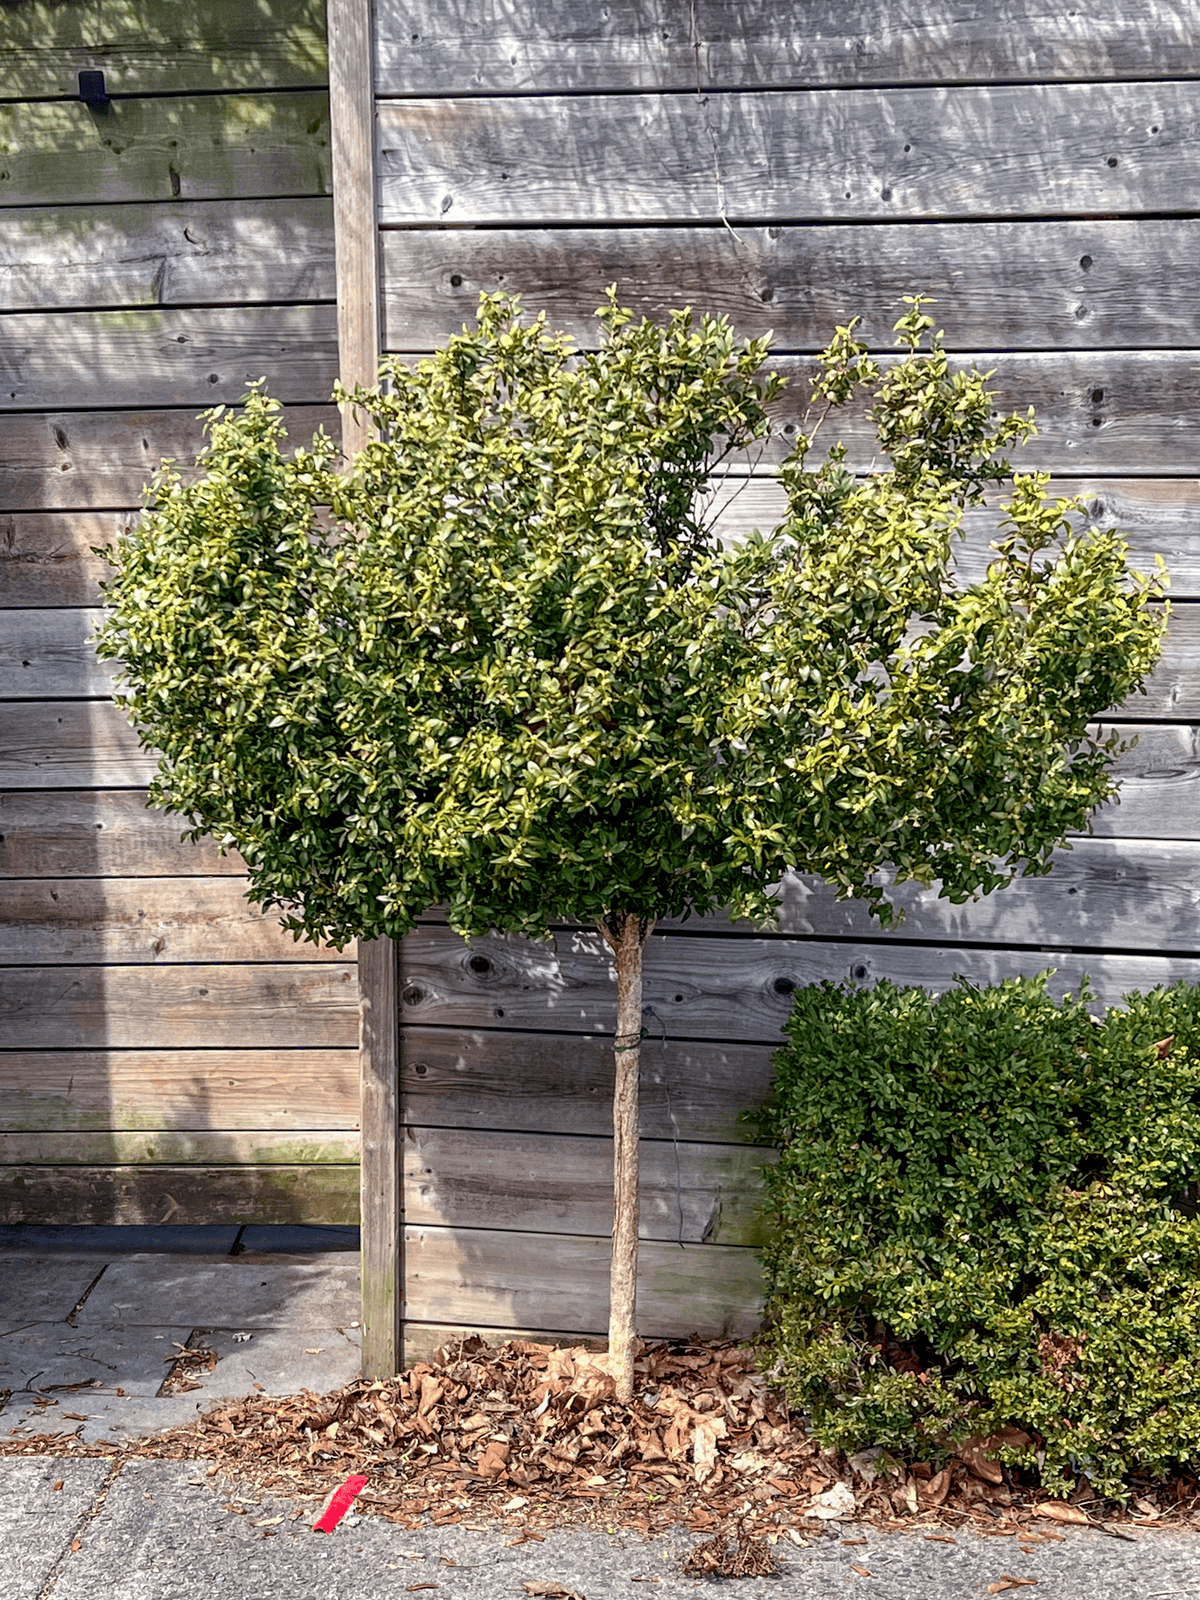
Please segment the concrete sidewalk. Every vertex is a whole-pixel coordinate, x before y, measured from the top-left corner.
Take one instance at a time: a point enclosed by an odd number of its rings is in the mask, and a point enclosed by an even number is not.
[[[669,1528],[653,1537],[565,1528],[525,1542],[509,1531],[466,1524],[408,1529],[352,1512],[331,1537],[311,1532],[316,1502],[274,1501],[197,1462],[76,1458],[65,1450],[59,1455],[0,1457],[0,1600],[274,1600],[360,1600],[437,1589],[440,1600],[525,1600],[529,1594],[603,1600],[636,1595],[648,1584],[663,1600],[732,1586],[727,1579],[701,1585],[680,1573],[679,1558],[699,1536]],[[86,1440],[127,1438],[192,1421],[198,1410],[226,1396],[336,1389],[358,1374],[358,1260],[354,1230],[225,1229],[2,1229],[0,1233],[0,1396],[0,1435],[76,1431]],[[838,1600],[860,1587],[879,1600],[978,1600],[1011,1575],[1040,1600],[1200,1600],[1200,1534],[1137,1528],[1130,1543],[1088,1530],[1067,1530],[1062,1542],[1030,1545],[962,1530],[935,1540],[925,1530],[889,1535],[851,1522],[813,1528],[806,1549],[779,1540],[780,1576],[736,1582],[738,1600]],[[180,1349],[208,1351],[183,1392],[163,1380]]]
[[[74,1432],[86,1441],[118,1440],[184,1424],[217,1400],[247,1395],[259,1387],[269,1393],[325,1392],[348,1383],[359,1372],[359,1272],[357,1230],[285,1227],[48,1229],[0,1228],[0,1434]],[[174,1364],[183,1350],[196,1355]]]

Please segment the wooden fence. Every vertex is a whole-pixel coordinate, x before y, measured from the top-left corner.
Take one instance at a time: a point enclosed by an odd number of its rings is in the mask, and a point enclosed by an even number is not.
[[[0,615],[0,1221],[58,1222],[354,1221],[358,1186],[357,990],[354,957],[299,946],[245,903],[240,863],[208,845],[180,844],[181,825],[144,807],[152,763],[111,701],[111,677],[91,652],[105,566],[93,552],[125,526],[162,455],[190,461],[202,440],[196,414],[210,404],[235,402],[257,376],[287,403],[294,435],[338,424],[327,399],[338,367],[325,22],[321,1],[99,0],[87,6],[12,0],[0,12],[5,101],[0,108]],[[102,71],[110,104],[91,108],[79,99],[79,71]]]
[[[375,0],[376,180],[383,347],[406,356],[431,350],[470,318],[480,290],[515,292],[586,345],[607,284],[635,311],[659,318],[680,305],[729,314],[743,336],[773,331],[779,366],[791,379],[766,455],[713,487],[730,533],[775,520],[783,501],[773,472],[802,418],[814,353],[855,314],[874,348],[887,349],[903,294],[930,293],[954,357],[994,371],[998,406],[1037,406],[1040,432],[1020,464],[1050,471],[1060,492],[1086,495],[1095,518],[1127,528],[1137,562],[1169,561],[1175,610],[1167,652],[1147,696],[1114,711],[1114,725],[1142,736],[1122,765],[1122,801],[1043,878],[965,908],[913,891],[906,925],[891,936],[810,880],[786,884],[778,933],[708,922],[655,932],[647,956],[641,1328],[648,1333],[747,1331],[757,1318],[754,1199],[761,1160],[737,1114],[761,1100],[794,987],[818,979],[946,984],[1056,967],[1061,988],[1088,974],[1105,1000],[1176,977],[1199,978],[1200,776],[1195,675],[1200,614],[1200,495],[1196,450],[1200,284],[1188,266],[1200,244],[1200,182],[1193,162],[1200,96],[1189,48],[1200,26],[1195,2],[1051,11],[1014,0],[920,7],[718,0],[446,4],[444,0]],[[424,1350],[449,1324],[595,1334],[605,1327],[613,983],[596,934],[562,928],[550,946],[494,936],[468,947],[432,920],[399,947],[405,1235],[405,1350]],[[963,561],[978,568],[997,518],[976,515]],[[842,430],[856,468],[869,467],[871,443],[860,416]]]

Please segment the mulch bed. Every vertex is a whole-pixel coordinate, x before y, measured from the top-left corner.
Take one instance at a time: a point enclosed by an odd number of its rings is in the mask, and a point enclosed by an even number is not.
[[[431,1522],[514,1527],[533,1540],[552,1527],[573,1523],[656,1533],[673,1524],[708,1536],[693,1555],[712,1571],[764,1571],[768,1550],[782,1538],[802,1546],[849,1520],[867,1521],[885,1530],[928,1527],[930,1539],[951,1540],[956,1526],[1030,1545],[1060,1539],[1068,1526],[1091,1526],[1119,1538],[1136,1538],[1135,1526],[1200,1526],[1200,1486],[1190,1475],[1143,1487],[1125,1508],[1102,1502],[1084,1485],[1065,1501],[1051,1501],[990,1458],[998,1440],[967,1442],[948,1466],[896,1463],[874,1450],[848,1460],[821,1448],[758,1369],[753,1349],[714,1340],[649,1346],[638,1359],[636,1395],[631,1406],[618,1405],[602,1354],[519,1340],[494,1348],[471,1336],[389,1381],[358,1380],[328,1395],[251,1396],[204,1413],[194,1425],[122,1444],[86,1444],[66,1432],[0,1439],[0,1455],[60,1454],[202,1460],[246,1484],[287,1497],[324,1499],[350,1473],[368,1480],[354,1508],[412,1528]]]

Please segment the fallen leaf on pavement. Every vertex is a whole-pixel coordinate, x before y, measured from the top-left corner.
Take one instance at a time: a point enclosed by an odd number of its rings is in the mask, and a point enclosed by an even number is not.
[[[1034,1515],[1045,1517],[1059,1522],[1077,1525],[1088,1525],[1091,1520],[1086,1512],[1077,1507],[1061,1501],[1046,1501],[1038,1504],[1034,1510]]]
[[[872,1577],[873,1573],[868,1569],[855,1563],[850,1563],[851,1570],[861,1576],[868,1577]]]
[[[1031,1578],[1022,1578],[1009,1575],[1002,1575],[998,1581],[988,1585],[988,1594],[998,1594],[1014,1588],[1037,1586],[1039,1580]]]
[[[558,1584],[534,1580],[523,1582],[523,1587],[526,1593],[532,1596],[545,1597],[545,1600],[584,1600],[583,1596]]]

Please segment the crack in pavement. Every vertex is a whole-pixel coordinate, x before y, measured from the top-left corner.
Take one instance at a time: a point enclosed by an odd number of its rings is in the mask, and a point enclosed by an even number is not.
[[[107,1478],[99,1487],[91,1502],[85,1509],[76,1523],[66,1544],[51,1568],[36,1600],[48,1600],[69,1557],[74,1554],[81,1543],[84,1531],[88,1525],[96,1519],[102,1510],[109,1493],[121,1471],[123,1463],[120,1459],[116,1459]]]

